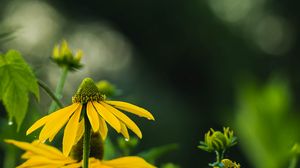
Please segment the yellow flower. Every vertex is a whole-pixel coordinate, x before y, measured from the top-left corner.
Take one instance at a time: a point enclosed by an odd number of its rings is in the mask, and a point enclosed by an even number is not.
[[[43,127],[39,135],[39,140],[43,142],[47,140],[52,141],[55,136],[66,123],[63,139],[63,153],[66,157],[70,152],[72,147],[82,136],[84,132],[84,122],[90,122],[93,132],[99,132],[102,138],[105,139],[107,135],[108,128],[106,122],[114,128],[117,132],[122,134],[127,139],[129,139],[128,128],[134,132],[139,138],[142,138],[142,134],[138,126],[128,117],[122,112],[119,110],[123,110],[154,121],[154,118],[150,112],[142,108],[126,102],[118,101],[112,101],[106,100],[104,95],[102,95],[91,78],[84,79],[77,92],[72,99],[73,104],[70,105],[44,117],[34,123],[27,131],[27,135],[43,126]],[[87,115],[89,121],[84,121],[83,115]]]
[[[216,167],[214,164],[214,168],[239,168],[242,166],[238,163],[234,162],[229,159],[221,159],[223,160],[219,163],[215,163],[218,165]]]
[[[240,164],[237,163],[232,161],[229,159],[224,159],[221,161],[222,165],[223,166],[218,166],[224,168],[240,168]],[[214,168],[218,168],[218,167],[214,167]]]
[[[26,151],[21,158],[27,160],[16,168],[82,168],[82,162],[66,156],[57,149],[51,146],[35,141],[31,143],[23,142],[12,140],[6,140],[7,143],[12,144]],[[143,159],[139,157],[133,156],[128,156],[106,161],[97,159],[92,157],[89,158],[90,168],[154,168],[156,167],[148,163]]]

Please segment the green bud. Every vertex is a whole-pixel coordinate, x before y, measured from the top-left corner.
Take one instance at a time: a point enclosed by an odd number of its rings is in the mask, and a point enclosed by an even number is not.
[[[68,44],[64,39],[61,44],[62,45],[55,45],[55,47],[53,49],[52,56],[52,60],[60,66],[62,67],[66,66],[70,69],[68,70],[73,70],[81,68],[82,66],[80,62],[83,54],[82,50],[78,50],[74,56],[71,50],[68,45]]]
[[[115,86],[111,83],[105,80],[102,80],[100,81],[96,84],[101,93],[109,97],[114,95],[116,94],[116,90]]]
[[[234,146],[237,142],[236,138],[237,137],[233,136],[233,131],[230,131],[228,126],[226,129],[224,126],[223,131],[223,133],[219,131],[214,131],[216,130],[211,129],[205,134],[205,138],[204,141],[200,141],[200,145],[197,147],[199,148],[206,151],[211,152],[216,151],[221,152],[225,150],[230,147]]]

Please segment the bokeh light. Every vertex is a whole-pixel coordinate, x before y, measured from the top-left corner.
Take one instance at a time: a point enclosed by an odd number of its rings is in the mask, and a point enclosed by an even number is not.
[[[46,3],[42,1],[12,1],[8,4],[4,14],[4,18],[3,24],[9,27],[16,29],[15,35],[14,39],[5,44],[5,48],[9,49],[11,48],[15,48],[27,53],[35,53],[34,56],[43,57],[49,57],[49,55],[42,52],[49,47],[48,46],[53,43],[53,38],[59,33],[60,29],[63,25],[63,19],[56,10]]]

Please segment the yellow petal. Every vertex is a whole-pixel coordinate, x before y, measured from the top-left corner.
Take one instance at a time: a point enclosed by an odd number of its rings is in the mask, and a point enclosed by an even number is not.
[[[104,102],[112,105],[119,109],[130,112],[139,116],[144,117],[150,120],[154,120],[154,118],[152,114],[148,111],[142,108],[132,104],[126,102],[118,101],[106,101]]]
[[[80,113],[81,115],[81,109],[83,108],[78,108],[71,118],[70,119],[64,131],[63,142],[63,154],[66,156],[68,156],[70,152],[72,147],[74,144],[76,139],[76,135],[79,123]]]
[[[52,159],[56,159],[57,157],[61,157],[60,154],[58,155],[54,152],[50,150],[45,150],[42,148],[40,148],[35,145],[29,144],[31,143],[17,141],[13,140],[5,140],[6,143],[12,144],[26,151],[33,153],[33,154],[43,156],[48,157]]]
[[[72,164],[61,167],[63,168],[81,168],[82,167],[82,163],[72,163]]]
[[[33,156],[35,155],[31,152],[26,152],[20,156],[22,157],[20,158],[24,159],[28,159]]]
[[[36,147],[45,151],[47,151],[51,153],[52,153],[52,155],[57,157],[58,158],[64,158],[64,156],[61,152],[61,151],[54,147],[41,143],[36,140],[37,141],[32,142],[31,144]]]
[[[87,105],[87,115],[90,123],[94,132],[97,132],[99,128],[99,119],[98,114],[93,105],[91,102],[88,102]]]
[[[90,168],[112,168],[114,167],[107,166],[102,164],[100,160],[93,158],[89,158],[89,164]]]
[[[56,112],[49,115],[48,121],[45,125],[40,133],[39,138],[42,142],[51,137],[56,135],[56,134],[65,124],[69,119],[69,118],[75,111],[78,107],[80,108],[83,106],[79,103],[75,103],[71,105],[59,110]]]
[[[120,122],[119,121],[111,112],[107,110],[104,106],[97,102],[93,102],[93,104],[95,108],[102,118],[107,122],[119,133],[121,130]]]
[[[107,125],[105,121],[102,117],[99,117],[99,122],[100,124],[99,131],[102,138],[104,141],[106,139],[108,130]]]
[[[58,58],[60,54],[59,51],[59,47],[60,46],[56,45],[55,46],[53,49],[53,53],[52,54],[54,58]]]
[[[48,117],[50,116],[44,116],[44,117],[35,122],[31,127],[27,130],[26,135],[30,134],[37,129],[44,125],[48,120]]]
[[[115,159],[108,161],[102,161],[102,164],[105,165],[110,166],[114,168],[154,168],[156,167],[148,163],[143,159],[139,157],[131,156],[127,156],[129,157],[123,157]]]
[[[102,104],[101,102],[102,105],[112,113],[118,118],[131,130],[140,138],[142,138],[142,134],[138,126],[128,117],[126,115],[115,108],[103,102]]]
[[[53,135],[50,135],[49,140],[49,142],[52,142],[57,133],[61,130],[59,129],[56,130],[56,131],[51,134]]]
[[[74,161],[71,162],[67,160],[56,160],[50,159],[46,157],[40,156],[36,156],[31,158],[18,167],[23,168],[43,168],[47,167],[47,168],[51,166],[52,168],[56,168],[61,167],[67,164],[74,162]]]
[[[57,149],[51,146],[35,141],[30,144],[31,143],[17,141],[13,140],[5,140],[7,143],[12,144],[26,151],[22,156],[22,158],[24,158],[28,160],[21,165],[17,167],[22,168],[42,168],[47,167],[51,168],[56,167],[56,168],[71,164],[78,162],[68,157],[66,157]]]
[[[130,137],[129,136],[128,131],[126,125],[122,122],[120,122],[121,126],[121,133],[127,141],[128,141]]]
[[[78,130],[77,131],[75,140],[74,144],[78,144],[77,143],[81,138],[83,136],[84,130],[84,119],[82,119],[79,124],[78,126]]]

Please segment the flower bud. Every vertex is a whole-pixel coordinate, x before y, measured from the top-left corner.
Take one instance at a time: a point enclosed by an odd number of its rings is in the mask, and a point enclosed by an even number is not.
[[[230,147],[234,146],[237,142],[236,138],[237,137],[233,136],[233,131],[230,131],[228,126],[226,129],[224,126],[223,131],[223,133],[219,131],[214,131],[216,130],[210,129],[205,135],[205,139],[204,141],[200,141],[200,145],[197,147],[199,148],[206,151],[211,152],[216,151],[220,152],[225,150]]]
[[[74,56],[71,50],[68,45],[68,44],[64,39],[61,44],[62,45],[55,45],[55,47],[53,49],[52,56],[52,60],[60,66],[63,67],[67,66],[69,70],[73,70],[81,68],[82,66],[80,63],[83,54],[82,50],[78,50]]]
[[[96,84],[101,93],[109,97],[114,96],[116,94],[116,90],[115,86],[111,83],[105,80],[102,80],[100,81]]]

